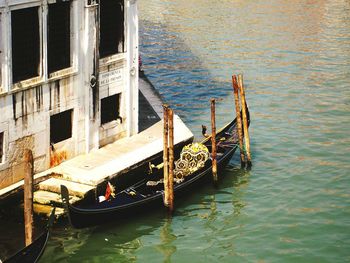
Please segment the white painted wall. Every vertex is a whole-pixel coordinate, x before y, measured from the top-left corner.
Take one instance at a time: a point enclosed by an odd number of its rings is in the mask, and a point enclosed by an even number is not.
[[[126,32],[125,36],[126,52],[102,59],[98,58],[98,29],[96,25],[98,21],[98,5],[87,6],[87,0],[72,0],[71,29],[71,54],[73,63],[71,67],[54,73],[49,76],[47,68],[47,33],[46,18],[49,0],[0,0],[0,72],[0,132],[4,132],[4,139],[5,161],[0,164],[0,189],[17,181],[22,178],[22,168],[23,152],[26,147],[33,150],[36,172],[42,171],[50,167],[50,116],[69,109],[73,109],[72,137],[54,145],[57,152],[67,152],[68,159],[87,152],[93,149],[100,147],[102,143],[125,136],[129,136],[136,133],[138,129],[138,31],[137,1],[125,0]],[[11,10],[25,8],[37,5],[40,9],[41,45],[41,68],[40,76],[17,84],[12,84],[11,37]],[[124,123],[110,123],[103,128],[100,124],[100,99],[121,92],[121,107],[120,111]],[[95,99],[91,81],[93,77],[97,77],[97,88]]]
[[[138,61],[139,54],[138,29],[138,11],[137,0],[128,0],[126,5],[127,15],[127,46],[128,50],[127,63],[127,68],[129,75],[127,78],[126,103],[126,107],[128,116],[128,120],[127,125],[128,136],[138,133],[138,78],[139,68]]]

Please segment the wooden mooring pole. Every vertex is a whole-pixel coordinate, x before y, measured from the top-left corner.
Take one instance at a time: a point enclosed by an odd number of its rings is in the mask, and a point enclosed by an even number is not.
[[[243,82],[243,77],[240,73],[238,76],[238,84],[240,91],[241,101],[242,115],[243,123],[244,135],[246,151],[247,161],[247,168],[251,168],[252,164],[251,162],[250,147],[250,141],[248,127],[248,123],[246,105],[245,92]]]
[[[164,123],[163,136],[163,174],[164,192],[164,205],[168,207],[169,194],[168,189],[168,127],[168,105],[164,104],[163,107],[163,119]]]
[[[33,239],[33,167],[34,169],[33,162],[33,158],[32,151],[28,149],[26,149],[24,153],[25,160],[24,167],[24,214],[25,236],[25,242],[26,246],[30,245],[32,243]]]
[[[169,213],[172,213],[174,209],[174,193],[173,189],[174,173],[174,136],[173,111],[172,109],[168,109],[168,113],[169,141],[169,159],[168,188],[169,196],[168,194],[169,201],[168,199]]]
[[[232,77],[232,81],[234,93],[235,105],[236,114],[237,126],[238,135],[240,152],[241,166],[242,167],[246,166],[245,165],[245,157],[243,147],[243,141],[242,122],[240,106],[239,93],[239,88],[236,75],[233,75]]]
[[[217,153],[216,146],[216,132],[215,113],[215,100],[213,97],[211,100],[211,123],[212,133],[211,137],[212,147],[212,168],[213,180],[214,184],[216,184],[218,180],[217,171],[217,162],[216,157]]]

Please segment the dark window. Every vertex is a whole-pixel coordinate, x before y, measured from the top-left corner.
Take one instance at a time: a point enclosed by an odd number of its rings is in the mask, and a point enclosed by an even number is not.
[[[13,78],[14,83],[22,80],[34,77],[39,75],[40,47],[38,7],[34,7],[13,11],[11,12],[12,34],[12,56]]]
[[[71,137],[72,137],[72,114],[73,110],[68,110],[51,116],[50,119],[50,142],[52,143],[56,143],[67,139]]]
[[[4,134],[2,131],[0,134],[0,163],[4,162],[3,161],[4,149]]]
[[[101,124],[104,124],[120,118],[119,113],[120,98],[120,94],[116,94],[116,95],[111,96],[101,99]]]
[[[68,0],[68,2],[60,2],[53,4],[49,4],[48,17],[48,69],[49,73],[69,67],[70,67],[71,63],[70,54],[70,12],[71,4]]]
[[[101,58],[112,55],[117,53],[124,52],[124,0],[100,0],[100,43],[99,50]]]

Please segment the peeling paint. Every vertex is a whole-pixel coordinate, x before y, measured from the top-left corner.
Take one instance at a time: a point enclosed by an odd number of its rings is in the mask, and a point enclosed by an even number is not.
[[[55,80],[54,93],[54,102],[56,107],[59,107],[60,103],[60,82],[58,79],[56,82]]]
[[[64,161],[67,160],[68,156],[68,155],[67,151],[56,151],[51,149],[50,152],[50,168],[54,167],[58,165]]]
[[[49,106],[50,110],[55,110],[59,108],[60,106],[60,99],[61,87],[60,80],[56,80],[51,84],[49,88],[50,98]]]
[[[43,90],[42,86],[40,86],[35,88],[36,104],[36,110],[39,111],[43,108]]]
[[[15,121],[17,121],[16,112],[16,94],[12,94],[12,99],[13,113],[13,117]]]
[[[15,141],[10,143],[9,148],[7,155],[8,161],[10,166],[20,164],[22,163],[24,156],[24,150],[27,149],[34,149],[34,137],[32,136],[25,136]]]
[[[27,105],[24,92],[21,92],[21,105],[22,115],[21,113],[22,119],[22,123],[23,127],[27,128],[26,127],[28,126],[27,109]]]
[[[52,100],[51,97],[52,99],[52,94],[51,87],[49,89],[49,109],[51,112],[52,108]]]
[[[24,91],[20,91],[16,93],[12,94],[12,101],[13,119],[16,121],[20,118],[22,117],[23,125],[27,125],[27,116],[35,112],[41,111],[44,107],[43,106],[44,102],[43,101],[43,88],[42,86],[38,86],[33,89],[29,89]]]
[[[134,110],[131,100],[124,99],[124,91],[131,96],[134,92],[128,92],[128,88],[136,88],[130,85],[126,86],[130,79],[128,62],[136,51],[126,49],[126,35],[136,39],[138,35],[136,28],[131,22],[137,22],[137,10],[122,7],[121,13],[125,13],[125,18],[131,17],[118,26],[124,31],[122,42],[115,41],[117,52],[100,59],[100,25],[99,5],[94,5],[86,10],[86,1],[77,1],[71,11],[72,20],[71,33],[71,45],[70,56],[71,60],[68,68],[64,68],[51,73],[43,47],[47,49],[46,35],[50,32],[45,32],[40,44],[41,54],[38,76],[12,83],[14,78],[3,80],[4,89],[8,94],[2,94],[1,106],[4,113],[0,123],[4,123],[2,127],[7,134],[4,163],[0,168],[0,189],[4,185],[10,185],[20,180],[22,176],[23,149],[33,149],[35,173],[57,165],[70,158],[87,152],[100,146],[99,139],[104,143],[111,142],[127,135],[129,127],[123,118],[123,123],[115,122],[115,126],[103,130],[100,126],[100,119],[101,99],[115,94],[122,93],[122,97],[120,110],[123,116],[127,116],[128,121],[137,121],[137,116],[127,112]],[[68,110],[75,110],[71,120],[72,134],[69,139],[55,143],[55,149],[49,149],[51,134],[51,116],[61,113]],[[123,80],[108,78],[108,87],[99,83],[100,72],[109,72],[121,69]],[[26,8],[28,4],[22,1],[6,1],[11,10]],[[7,39],[11,39],[11,24],[5,25],[4,35]],[[9,21],[11,20],[11,12],[1,14]],[[39,15],[41,19],[46,16],[45,12]],[[7,68],[5,73],[11,73],[11,68]],[[55,132],[60,133],[61,125]],[[99,2],[87,0],[92,3]],[[122,0],[116,1],[124,4]],[[89,81],[94,77],[94,82]]]

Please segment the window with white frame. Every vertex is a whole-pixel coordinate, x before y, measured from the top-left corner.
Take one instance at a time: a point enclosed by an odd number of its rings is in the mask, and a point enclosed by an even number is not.
[[[103,58],[115,54],[124,52],[125,46],[125,38],[124,33],[125,29],[124,12],[124,0],[100,0],[100,44],[99,49],[100,57]]]
[[[39,76],[40,68],[40,45],[39,22],[39,17],[38,6],[11,11],[12,53],[12,73],[13,83],[34,77]]]
[[[71,12],[71,1],[58,1],[55,3],[48,5],[48,17],[47,21],[48,25],[47,29],[48,45],[48,70],[49,74],[51,73],[71,66]]]

